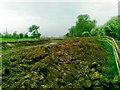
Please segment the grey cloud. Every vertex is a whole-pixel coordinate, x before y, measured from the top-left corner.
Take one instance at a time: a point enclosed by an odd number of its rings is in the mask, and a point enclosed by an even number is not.
[[[26,26],[32,24],[32,23],[34,24],[36,23],[41,25],[41,30],[40,30],[43,35],[54,36],[60,36],[65,34],[68,30],[76,21],[77,16],[81,14],[88,14],[90,15],[92,19],[96,19],[97,20],[99,25],[102,25],[106,20],[113,16],[117,15],[117,9],[114,5],[113,3],[109,3],[109,6],[108,3],[89,2],[61,2],[63,3],[55,2],[45,2],[47,3],[40,2],[42,3],[34,2],[23,2],[19,3],[21,2],[17,3],[6,3],[5,8],[7,10],[11,13],[15,14],[17,16],[24,17],[26,22]],[[20,31],[26,30],[25,29],[26,27],[21,25],[20,27],[19,25],[15,27],[24,28],[23,30]],[[32,18],[26,19],[26,17],[34,17]],[[29,19],[29,23],[28,21]]]

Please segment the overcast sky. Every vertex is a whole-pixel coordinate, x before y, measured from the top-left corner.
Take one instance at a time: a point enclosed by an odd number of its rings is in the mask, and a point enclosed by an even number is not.
[[[35,24],[40,26],[40,30],[39,31],[42,35],[47,36],[61,36],[68,32],[68,28],[69,28],[74,25],[77,20],[77,16],[82,14],[86,14],[90,15],[91,19],[93,19],[97,20],[97,25],[102,25],[112,17],[118,15],[118,0],[108,0],[104,1],[100,0],[79,0],[79,3],[78,0],[71,0],[64,2],[58,2],[61,0],[56,0],[56,2],[53,1],[55,0],[51,0],[51,2],[49,2],[46,0],[43,2],[40,0],[42,2],[38,2],[38,0],[34,1],[34,2],[31,0],[24,2],[20,2],[20,0],[19,0],[15,0],[19,2],[15,2],[12,0],[13,2],[7,2],[7,0],[4,0],[4,2],[0,3],[0,31],[1,33],[5,32],[5,28],[7,28],[8,32],[11,33],[15,31],[19,32],[17,33],[23,32],[21,33],[26,33],[29,26]],[[21,0],[22,1],[24,0]]]

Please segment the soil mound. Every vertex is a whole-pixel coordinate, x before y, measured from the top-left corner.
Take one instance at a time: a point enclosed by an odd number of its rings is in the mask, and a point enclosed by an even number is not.
[[[82,90],[93,90],[112,89],[120,89],[120,79],[117,74],[117,68],[111,69],[114,70],[114,74],[111,70],[110,67],[113,66],[115,67],[115,62],[114,60],[111,66],[110,65],[109,63],[111,59],[107,58],[114,54],[106,49],[105,45],[101,42],[94,38],[67,38],[63,40],[62,41],[62,42],[58,44],[52,44],[41,46],[35,47],[28,49],[24,49],[17,52],[11,53],[2,57],[3,58],[3,62],[2,83],[2,89],[5,90],[9,88],[11,89],[20,88],[26,88],[27,90],[31,89],[50,88],[78,88]]]

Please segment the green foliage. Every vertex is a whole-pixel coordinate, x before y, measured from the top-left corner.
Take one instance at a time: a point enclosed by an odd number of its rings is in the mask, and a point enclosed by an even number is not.
[[[2,38],[2,34],[0,32],[0,38]]]
[[[19,33],[18,35],[16,31],[14,32],[13,33],[13,38],[20,38]]]
[[[23,38],[25,36],[23,35],[25,34],[21,33],[19,34],[20,38]]]
[[[115,57],[113,57],[114,55],[112,47],[108,42],[104,41],[102,41],[102,44],[106,47],[104,48],[108,51],[106,52],[111,52],[109,56],[108,55],[108,60],[106,65],[108,68],[107,72],[104,73],[104,75],[110,79],[113,79],[116,74],[117,76],[118,72],[114,72],[117,71],[117,67],[115,66],[116,64]],[[112,73],[111,74],[111,72],[112,72]]]
[[[102,26],[101,27],[97,27],[93,28],[90,32],[92,37],[93,36],[105,36],[106,35],[112,37],[116,39],[120,39],[120,17],[118,16],[114,16],[116,17],[113,17],[107,22]]]
[[[31,25],[33,26],[29,27],[29,32],[34,32],[34,31],[39,29],[40,27],[36,25]]]
[[[25,33],[18,33],[15,31],[14,30],[13,34],[8,33],[7,29],[6,32],[3,34],[0,33],[0,38],[4,39],[8,39],[13,40],[11,39],[16,39],[29,38],[28,34],[27,33],[23,34]]]
[[[21,38],[17,39],[11,38],[2,38],[2,42],[13,42],[26,41],[36,41],[32,38]]]
[[[87,37],[91,36],[89,32],[83,32],[82,35],[83,37]]]
[[[93,29],[96,25],[96,21],[94,20],[90,20],[89,15],[80,15],[76,18],[78,18],[78,21],[77,21],[75,26],[72,26],[69,30],[69,32],[64,36],[71,37],[78,37],[82,36],[83,32],[89,32],[90,34],[91,29]],[[89,35],[88,34],[88,36],[89,36]]]
[[[90,32],[91,36],[99,36],[97,37],[101,36],[105,36],[105,32],[104,29],[103,29],[100,27],[97,27],[93,28]]]
[[[118,39],[120,39],[120,16],[118,16],[118,27],[117,34],[116,34]]]
[[[120,40],[120,28],[117,32],[117,34],[116,34],[118,39]]]
[[[13,37],[12,34],[6,34],[1,36],[4,38],[12,38]]]
[[[24,35],[24,38],[28,38],[29,37],[26,32]]]
[[[98,28],[93,28],[90,32],[91,35],[93,36],[97,36],[99,31]]]
[[[13,37],[11,33],[10,35],[7,30],[6,31],[3,35],[1,33],[2,38],[12,38]]]
[[[32,34],[32,38],[40,38],[41,34],[37,32],[33,32]]]
[[[114,16],[116,17],[113,17],[107,22],[103,25],[102,30],[106,31],[105,32],[105,35],[115,38],[119,38],[120,40],[120,25],[119,21],[120,23],[119,19],[120,19],[118,16]]]
[[[30,37],[35,38],[39,39],[41,35],[38,31],[38,30],[40,27],[36,25],[31,25],[33,26],[29,27],[28,31],[32,33],[32,36]]]

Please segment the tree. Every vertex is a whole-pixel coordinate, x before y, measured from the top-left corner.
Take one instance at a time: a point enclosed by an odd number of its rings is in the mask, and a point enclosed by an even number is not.
[[[0,37],[1,39],[3,35],[0,33]]]
[[[119,38],[120,40],[120,20],[119,22],[120,18],[119,16],[114,16],[116,17],[112,17],[109,21],[104,24],[102,28],[105,32],[105,35],[115,38]]]
[[[86,32],[90,34],[91,28],[92,30],[95,26],[96,28],[96,21],[94,20],[90,20],[90,19],[89,15],[80,15],[76,18],[78,19],[74,27],[73,25],[69,30],[69,32],[64,36],[71,37],[81,37],[84,31],[85,32]],[[89,36],[89,35],[88,34],[88,36]]]
[[[118,39],[120,39],[120,16],[118,16],[118,27],[117,34],[116,34]]]
[[[91,35],[93,36],[97,36],[99,32],[98,28],[93,28],[90,32]]]
[[[19,33],[18,35],[16,31],[14,31],[13,34],[13,38],[17,39],[20,38]]]
[[[23,38],[25,36],[23,35],[25,34],[21,33],[19,34],[20,38]]]
[[[117,34],[116,34],[118,39],[120,39],[120,26],[119,29],[117,32]]]
[[[39,39],[41,35],[38,31],[38,30],[40,27],[36,25],[31,25],[33,26],[29,27],[28,31],[29,29],[29,32],[33,33],[31,35],[32,38],[36,38]]]
[[[72,26],[69,30],[68,28],[69,32],[65,35],[68,37],[73,37],[77,36],[77,33],[75,29],[77,28],[74,26]]]
[[[27,33],[26,32],[23,36],[24,38],[28,38],[29,37]]]
[[[13,36],[12,35],[8,33],[7,28],[6,29],[6,33],[5,31],[3,36],[2,34],[2,38],[12,38]]]
[[[3,38],[8,38],[8,32],[6,27],[6,31],[4,33]]]
[[[105,36],[105,32],[104,29],[103,29],[100,27],[97,27],[93,28],[90,32],[91,36]]]

